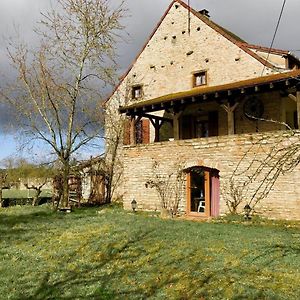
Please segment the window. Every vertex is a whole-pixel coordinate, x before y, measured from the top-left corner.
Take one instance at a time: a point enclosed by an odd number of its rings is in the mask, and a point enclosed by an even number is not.
[[[135,132],[134,143],[137,144],[148,144],[150,141],[150,124],[149,119],[143,119],[136,122],[135,123]],[[131,131],[131,122],[130,120],[126,120],[124,124],[124,128],[123,145],[130,145],[133,141],[132,142]]]
[[[140,85],[132,87],[132,99],[138,99],[142,97],[142,87],[143,86]]]
[[[194,73],[193,84],[194,87],[203,86],[201,85],[206,85],[207,83],[207,73],[206,71],[202,71],[200,72]]]

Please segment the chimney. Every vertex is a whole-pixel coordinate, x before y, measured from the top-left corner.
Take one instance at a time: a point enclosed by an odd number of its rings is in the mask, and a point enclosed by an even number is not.
[[[199,11],[200,14],[208,18],[210,18],[209,11],[205,9],[203,9]]]

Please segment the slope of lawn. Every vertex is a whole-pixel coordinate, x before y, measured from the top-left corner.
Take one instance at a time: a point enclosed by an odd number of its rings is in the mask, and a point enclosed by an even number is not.
[[[291,225],[273,222],[262,224],[247,222],[218,222],[202,223],[179,220],[163,220],[150,214],[125,212],[119,207],[107,207],[100,209],[81,209],[69,214],[52,212],[47,206],[37,207],[24,206],[0,209],[0,299],[38,300],[43,299],[299,299],[300,291],[300,231],[299,224]]]

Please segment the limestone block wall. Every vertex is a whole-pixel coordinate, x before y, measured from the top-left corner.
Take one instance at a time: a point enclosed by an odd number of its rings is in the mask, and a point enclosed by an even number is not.
[[[263,64],[229,40],[206,24],[192,13],[191,16],[190,35],[188,32],[187,9],[178,4],[174,4],[169,11],[158,28],[141,53],[120,85],[112,96],[109,101],[109,106],[113,102],[119,102],[120,97],[122,101],[121,105],[147,100],[168,94],[189,90],[193,88],[193,73],[197,71],[203,70],[207,71],[207,86],[214,86],[262,76]],[[143,89],[143,97],[137,100],[131,100],[131,87],[134,85],[142,85]],[[266,68],[264,74],[265,75],[278,72],[274,69]]]
[[[226,197],[228,197],[227,180],[234,172],[238,164],[246,153],[247,158],[243,160],[240,166],[241,173],[236,180],[242,182],[246,179],[247,171],[243,172],[254,158],[262,161],[266,158],[266,154],[277,144],[281,143],[282,146],[294,143],[290,138],[286,137],[287,132],[278,131],[269,133],[259,134],[243,134],[231,136],[224,136],[196,139],[156,143],[147,145],[129,146],[125,146],[123,150],[124,158],[124,209],[130,209],[133,198],[138,202],[138,208],[144,210],[160,210],[160,201],[156,190],[145,186],[145,183],[153,177],[153,164],[158,162],[162,174],[168,175],[173,173],[179,162],[183,168],[195,166],[203,166],[219,170],[221,190],[220,199],[220,214],[224,214],[228,212],[226,204]],[[300,185],[298,184],[300,180],[300,166],[297,166],[292,173],[279,176],[266,199],[265,199],[255,207],[257,213],[270,218],[289,219],[300,219]],[[246,197],[248,201],[261,182],[263,175],[260,175],[257,179],[247,190]],[[185,213],[186,207],[186,202],[185,181],[184,183],[179,208],[182,213]],[[293,139],[299,143],[300,132]]]

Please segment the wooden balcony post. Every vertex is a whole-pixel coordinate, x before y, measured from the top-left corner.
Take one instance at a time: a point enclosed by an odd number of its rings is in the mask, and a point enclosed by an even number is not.
[[[175,140],[179,140],[180,139],[179,122],[179,116],[180,116],[179,114],[175,114],[174,116],[173,123],[173,135]]]
[[[292,94],[289,94],[288,97],[294,101],[296,102],[297,112],[297,121],[298,129],[300,129],[300,91],[297,91],[296,94],[296,96]]]
[[[229,102],[229,100],[227,104],[228,105],[223,104],[221,105],[223,109],[227,112],[228,132],[228,135],[232,135],[235,134],[234,114],[234,112],[236,108],[238,105],[238,103],[235,103],[235,104],[231,106]]]
[[[178,112],[174,112],[173,119],[173,135],[175,140],[179,140],[180,138],[180,126],[179,119],[183,112],[184,111],[180,111]]]

